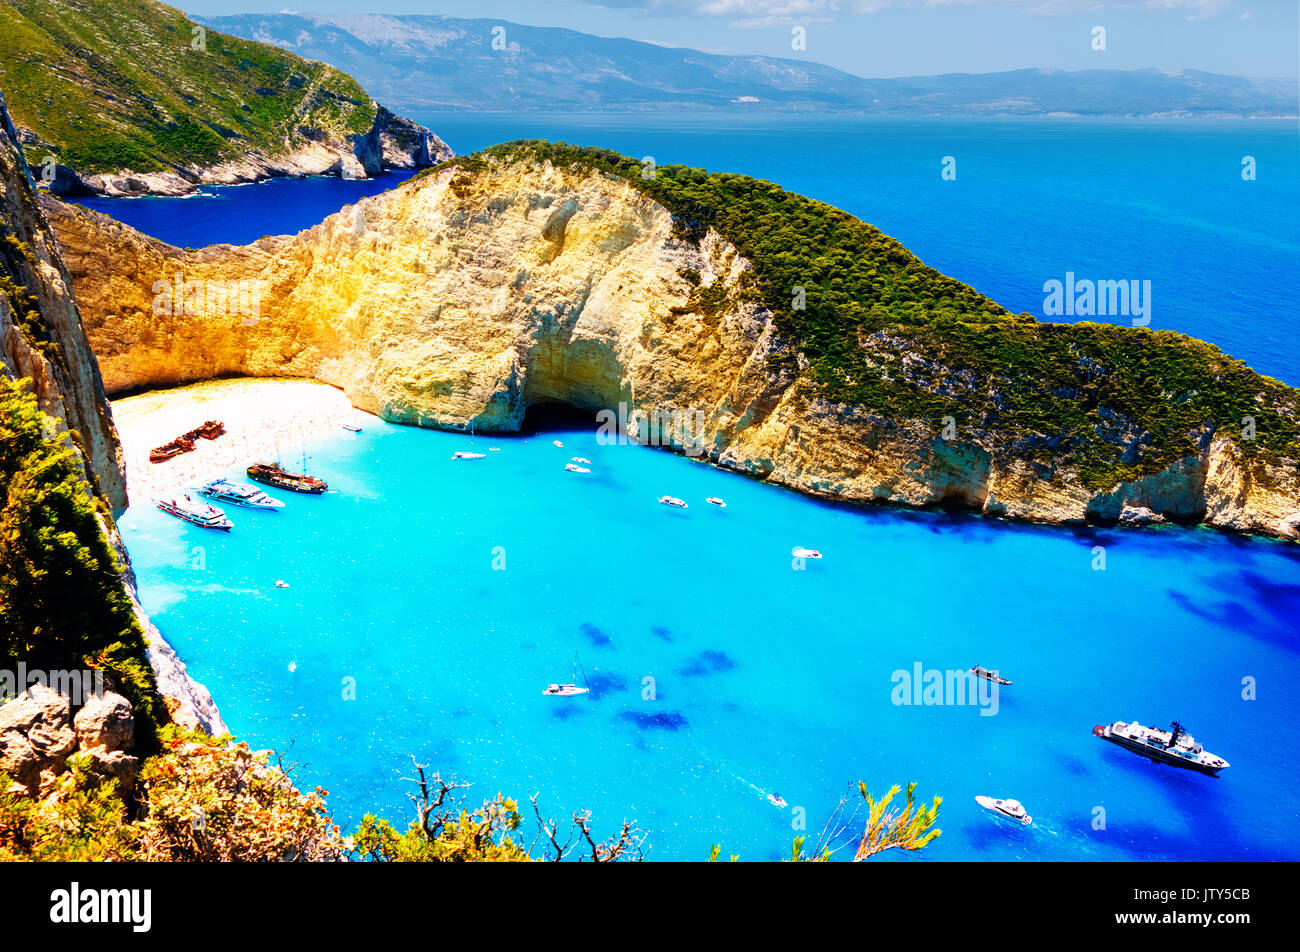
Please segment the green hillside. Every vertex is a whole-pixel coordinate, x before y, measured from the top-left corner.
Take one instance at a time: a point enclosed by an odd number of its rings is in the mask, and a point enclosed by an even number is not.
[[[33,167],[43,160],[42,148],[49,148],[61,162],[84,174],[129,169],[138,172],[164,171],[171,166],[205,166],[257,149],[274,156],[314,135],[335,138],[369,131],[376,113],[371,99],[354,79],[325,64],[307,61],[278,48],[198,28],[178,9],[143,0],[0,0],[0,84],[15,122],[36,134],[40,144],[26,148]]]

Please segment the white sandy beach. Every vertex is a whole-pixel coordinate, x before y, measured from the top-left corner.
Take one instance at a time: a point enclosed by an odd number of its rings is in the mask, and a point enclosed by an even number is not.
[[[282,458],[287,468],[293,469],[293,461],[305,443],[323,436],[339,434],[345,422],[364,427],[374,423],[374,417],[352,407],[347,397],[335,388],[309,380],[270,378],[246,378],[215,381],[116,399],[111,403],[126,462],[128,496],[131,505],[149,505],[155,497],[198,485],[210,479],[259,460]],[[159,464],[149,463],[149,451],[209,420],[223,421],[227,432],[215,440],[198,439],[195,450]]]

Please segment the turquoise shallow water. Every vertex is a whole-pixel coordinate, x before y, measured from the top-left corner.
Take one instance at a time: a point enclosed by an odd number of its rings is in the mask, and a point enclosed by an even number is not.
[[[1297,749],[1287,739],[1299,713],[1300,554],[1293,547],[1200,531],[1078,531],[1010,526],[970,517],[829,506],[649,447],[598,445],[594,432],[575,430],[528,437],[470,437],[377,424],[313,447],[313,467],[336,491],[319,498],[281,494],[289,505],[277,514],[228,509],[237,526],[229,535],[203,531],[137,505],[121,521],[148,611],[216,699],[231,729],[256,746],[289,747],[303,781],[329,787],[336,819],[349,828],[369,809],[405,821],[410,754],[474,785],[470,796],[538,794],[551,816],[588,806],[603,831],[628,816],[650,831],[653,858],[705,859],[713,842],[748,859],[773,858],[789,848],[792,815],[764,799],[770,790],[803,809],[814,834],[849,783],[863,779],[874,792],[915,779],[922,795],[943,794],[942,836],[924,855],[931,859],[1300,859]],[[1093,724],[1134,718],[1163,725],[1175,717],[1232,765],[1219,780],[1156,766],[1091,737]],[[996,666],[1016,683],[1000,692],[996,716],[969,705],[894,705],[894,671]],[[984,815],[971,799],[978,794],[1019,797],[1037,822],[1025,830]],[[568,679],[576,649],[595,690],[583,699],[542,697],[546,682]],[[826,557],[795,571],[791,546],[816,546]],[[594,460],[590,476],[562,470],[572,455]],[[453,463],[451,452],[473,446],[488,459]],[[687,499],[685,512],[656,504],[664,492]],[[1242,700],[1242,678],[1257,678],[1257,700]],[[643,678],[654,678],[656,700],[643,700]],[[1105,548],[1106,569],[1093,570],[1097,545]],[[725,511],[704,504],[705,495],[724,496]],[[343,699],[346,678],[355,679],[356,700]]]

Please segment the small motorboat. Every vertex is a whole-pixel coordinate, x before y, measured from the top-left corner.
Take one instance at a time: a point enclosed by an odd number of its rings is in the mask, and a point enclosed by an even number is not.
[[[591,460],[583,457],[573,457],[572,462],[585,465],[591,465]]]
[[[156,500],[157,509],[200,527],[228,531],[232,530],[233,524],[221,509],[192,500],[188,495],[179,498],[175,497]]]
[[[463,451],[457,451],[452,458],[454,460],[468,460],[484,458],[486,454]]]
[[[784,808],[788,806],[788,804],[786,800],[778,794],[772,793],[768,794],[767,798],[771,803],[779,808]]]
[[[658,502],[665,505],[683,509],[688,508],[688,504],[684,500],[667,495],[659,497]]]
[[[286,589],[290,587],[288,583],[283,580],[278,580],[274,583],[276,588],[282,588]]]
[[[1000,685],[1011,685],[1012,681],[1006,679],[999,676],[997,672],[976,665],[969,669],[970,673],[978,677]]]
[[[577,473],[590,473],[591,471],[589,468],[572,463],[567,463],[564,470]]]
[[[711,496],[706,498],[706,502],[707,502],[720,508],[726,508],[726,504],[723,498]]]
[[[800,546],[795,546],[792,550],[792,555],[797,558],[808,559],[823,559],[822,555],[818,550],[810,549]]]
[[[563,443],[557,439],[552,441],[554,446],[558,447],[563,448]]]
[[[249,508],[279,509],[284,507],[284,502],[273,498],[252,486],[218,478],[197,489],[200,494],[209,498]]]
[[[342,428],[351,432],[358,433],[362,432],[362,428],[357,425],[349,423],[341,423]]]
[[[994,814],[1015,820],[1023,825],[1028,825],[1032,823],[1032,817],[1028,815],[1021,803],[1013,799],[996,799],[984,796],[976,796],[975,800],[981,807]]]
[[[490,452],[496,452],[500,451],[500,447],[490,447],[488,448]]]

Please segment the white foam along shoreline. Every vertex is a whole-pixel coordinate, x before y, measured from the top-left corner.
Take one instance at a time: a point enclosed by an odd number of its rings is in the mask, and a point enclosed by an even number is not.
[[[374,418],[352,407],[344,393],[328,385],[301,379],[265,378],[243,378],[214,381],[125,397],[110,401],[125,460],[129,505],[150,505],[155,498],[193,487],[259,460],[273,460],[282,455],[287,466],[304,445],[328,435],[342,435],[344,423],[365,427]],[[149,452],[209,420],[223,421],[227,432],[215,440],[197,439],[194,450],[158,464],[149,462]]]

